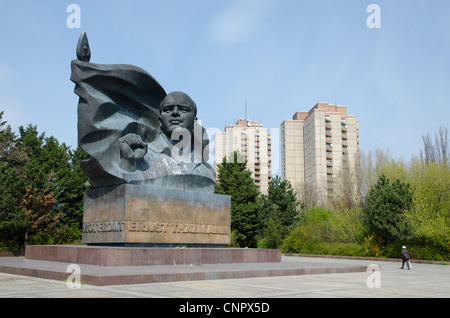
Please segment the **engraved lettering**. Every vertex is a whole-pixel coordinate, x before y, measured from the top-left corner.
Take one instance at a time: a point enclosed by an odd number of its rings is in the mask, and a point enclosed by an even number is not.
[[[214,234],[216,233],[215,226],[213,225],[209,225],[207,230],[207,234]]]
[[[142,232],[146,232],[148,231],[147,222],[139,222],[139,231]]]
[[[163,226],[162,228],[161,224],[155,222],[154,225],[154,231],[157,233],[159,233],[163,231]]]
[[[185,231],[185,233],[193,233],[191,234],[195,233],[194,231],[195,225],[193,224],[186,224]]]
[[[112,221],[110,222],[85,222],[83,223],[82,232],[84,233],[113,232],[122,232],[124,229],[124,221]],[[132,227],[129,231],[133,231]],[[133,230],[136,231],[136,229]]]
[[[196,233],[201,234],[202,234],[206,233],[207,227],[207,225],[201,224],[197,224],[197,228]]]
[[[189,235],[191,234],[228,235],[230,231],[229,226],[224,225],[204,224],[176,223],[153,222],[139,221],[127,221],[127,228],[129,232],[139,232],[162,233],[168,233],[166,232]],[[105,222],[83,222],[82,233],[98,233],[119,232],[123,232],[125,227],[125,221],[118,221]]]

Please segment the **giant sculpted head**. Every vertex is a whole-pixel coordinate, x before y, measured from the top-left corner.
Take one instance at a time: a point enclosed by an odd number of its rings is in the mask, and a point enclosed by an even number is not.
[[[208,163],[207,149],[209,141],[204,129],[197,123],[197,107],[194,101],[185,93],[177,91],[167,94],[159,83],[147,72],[135,66],[122,64],[108,65],[90,63],[90,50],[86,35],[82,33],[77,48],[78,59],[71,62],[72,71],[71,79],[75,84],[75,94],[79,96],[78,111],[78,142],[80,147],[87,152],[88,156],[82,163],[83,170],[98,188],[126,183],[139,184],[150,184],[166,188],[205,192],[214,192],[215,178],[215,171]]]

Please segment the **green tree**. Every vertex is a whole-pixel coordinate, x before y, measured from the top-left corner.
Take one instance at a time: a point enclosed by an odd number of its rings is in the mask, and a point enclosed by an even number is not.
[[[262,230],[266,228],[269,220],[272,220],[281,226],[281,236],[283,237],[289,233],[293,228],[295,220],[298,215],[298,210],[297,208],[299,204],[297,200],[296,195],[289,181],[285,180],[282,181],[280,177],[276,176],[269,185],[267,195],[261,195],[259,200],[260,206],[260,222]]]
[[[227,195],[231,195],[231,227],[234,234],[234,239],[237,245],[243,247],[256,247],[256,238],[258,227],[257,206],[256,199],[259,193],[251,176],[251,172],[246,167],[247,162],[239,152],[235,151],[229,155],[228,159],[224,157],[221,164],[218,164],[218,173],[215,193]]]
[[[6,162],[0,162],[0,182],[2,185],[0,188],[0,245],[7,247],[13,252],[21,252],[24,242],[24,238],[25,228],[22,222],[24,218],[23,212],[20,207],[20,201],[24,195],[24,180],[20,174],[18,175],[16,169]]]
[[[258,247],[265,248],[270,248],[275,249],[280,248],[283,242],[284,237],[283,234],[283,229],[281,225],[272,218],[270,218],[266,223],[266,225],[263,231],[263,237],[261,245],[261,246]]]
[[[48,241],[48,235],[55,231],[62,212],[60,212],[55,215],[54,208],[56,201],[53,194],[47,189],[39,190],[30,186],[26,189],[26,193],[23,199],[20,203],[20,212],[17,214],[24,217],[18,222],[21,222],[25,232],[23,240],[24,244],[32,242],[40,244]]]
[[[55,137],[46,137],[44,133],[39,134],[36,126],[19,127],[19,137],[12,132],[10,126],[6,126],[6,122],[1,121],[4,112],[0,112],[0,181],[5,186],[0,188],[0,243],[15,251],[20,251],[26,243],[65,243],[81,238],[81,233],[84,191],[91,186],[88,180],[81,171],[80,162],[86,155],[81,149],[71,150],[63,143],[59,143]]]
[[[6,126],[7,121],[1,121],[4,113],[2,110],[0,113],[0,163],[7,163],[16,167],[23,167],[28,160],[27,154],[17,142],[17,137],[13,131],[12,131],[10,125]]]
[[[1,120],[3,116],[4,112],[0,112],[0,184],[2,185],[0,188],[0,244],[9,248],[14,252],[20,252],[24,239],[25,228],[23,222],[24,217],[23,212],[20,207],[25,191],[25,180],[23,177],[25,166],[29,159],[27,154],[18,142],[18,138],[12,131],[10,125],[6,126],[7,122]]]
[[[85,191],[93,188],[92,182],[89,179],[84,173],[81,168],[81,161],[87,157],[87,153],[78,147],[74,151],[70,150],[69,153],[70,160],[68,165],[67,172],[63,177],[61,181],[64,186],[58,200],[65,206],[63,208],[62,223],[75,228],[81,231],[83,214],[83,200]]]
[[[60,144],[55,137],[45,137],[45,133],[39,134],[36,126],[29,125],[26,128],[22,127],[19,128],[20,135],[18,141],[28,154],[29,159],[26,165],[24,173],[27,179],[27,183],[38,189],[48,188],[57,195],[62,186],[61,181],[66,175],[68,170],[69,156],[68,152],[69,148],[64,143]]]
[[[405,240],[408,236],[408,228],[404,218],[404,212],[411,208],[412,204],[412,192],[409,185],[397,179],[394,183],[390,183],[389,179],[385,175],[381,175],[375,185],[371,187],[364,210],[364,224],[368,232],[376,235],[380,237],[387,243],[392,243],[398,240]]]
[[[417,161],[412,164],[410,181],[414,190],[413,203],[412,207],[406,213],[406,219],[412,228],[414,237],[427,245],[431,244],[450,256],[450,168],[445,161],[441,162],[434,162],[430,160],[427,164],[425,161]]]
[[[289,234],[283,241],[282,250],[286,252],[295,253],[315,253],[315,246],[320,243],[328,241],[328,221],[332,213],[324,208],[315,206],[303,211],[300,215],[298,226],[293,230]]]
[[[44,142],[45,134],[38,134],[37,127],[29,125],[27,128],[19,127],[19,138],[10,133],[10,128],[2,130],[2,137],[9,136],[9,142],[3,144],[8,147],[2,152],[6,154],[2,159],[1,168],[0,182],[5,185],[2,192],[9,193],[2,197],[2,210],[0,214],[1,241],[13,251],[18,252],[22,250],[25,244],[36,241],[35,236],[47,237],[56,228],[60,215],[55,197],[52,179],[55,171],[48,169],[56,159],[47,154]],[[40,244],[46,242],[39,239]],[[51,145],[51,141],[47,144]]]
[[[327,220],[329,227],[329,237],[331,242],[352,243],[360,243],[364,234],[364,228],[362,220],[362,209],[358,206],[352,203],[351,201],[342,199],[342,200],[333,202],[332,208],[330,208],[331,216]]]

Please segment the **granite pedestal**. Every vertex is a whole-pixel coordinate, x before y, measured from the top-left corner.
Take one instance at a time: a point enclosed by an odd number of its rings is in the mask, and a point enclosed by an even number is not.
[[[26,246],[24,264],[15,268],[3,268],[11,272],[47,278],[59,279],[68,274],[60,271],[71,264],[81,265],[82,278],[88,283],[98,285],[140,283],[173,280],[207,279],[214,277],[224,278],[239,277],[243,275],[267,275],[270,271],[259,272],[255,270],[206,272],[185,273],[186,269],[190,270],[194,266],[206,265],[211,266],[235,266],[269,263],[276,264],[281,262],[281,251],[269,249],[228,248],[224,247],[230,243],[230,232],[231,222],[230,207],[231,201],[229,196],[167,189],[151,186],[125,184],[123,185],[96,189],[86,192],[84,200],[83,234],[82,240],[86,245],[77,246],[33,245]]]
[[[211,248],[157,248],[123,247],[73,246],[38,245],[34,246],[28,245],[25,251],[25,258],[9,265],[0,265],[0,272],[60,280],[66,280],[70,274],[68,270],[72,265],[76,264],[80,270],[81,280],[88,284],[101,286],[108,285],[154,283],[158,282],[253,277],[293,274],[292,270],[284,270],[281,263],[281,251],[269,249]],[[273,268],[269,266],[273,263]]]
[[[26,247],[25,258],[31,260],[35,260],[105,266],[127,266],[162,265],[193,265],[216,264],[276,263],[281,261],[281,250],[266,249],[214,248],[146,248],[134,247],[130,248],[118,247],[67,246],[45,245],[30,245]]]
[[[230,213],[231,200],[230,196],[168,189],[147,185],[122,184],[122,185],[95,189],[85,192],[82,242],[89,245],[110,246],[168,247],[184,246],[191,247],[223,247],[230,243],[231,211]]]

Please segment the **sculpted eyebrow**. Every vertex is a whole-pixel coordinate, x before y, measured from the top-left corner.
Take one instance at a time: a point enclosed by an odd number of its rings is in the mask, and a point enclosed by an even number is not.
[[[179,110],[186,111],[191,111],[191,108],[187,106],[181,105],[167,105],[163,107],[163,109],[164,111],[173,110],[174,107],[177,106]]]

